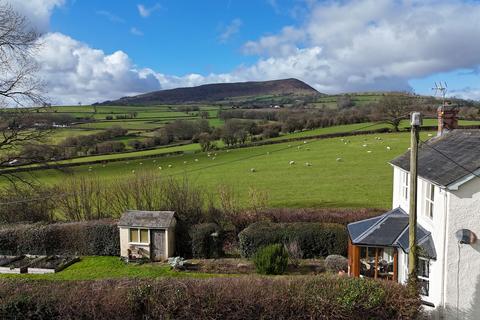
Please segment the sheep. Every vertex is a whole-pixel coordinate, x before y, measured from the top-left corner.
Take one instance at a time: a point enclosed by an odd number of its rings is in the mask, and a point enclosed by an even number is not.
[[[367,153],[372,153],[372,151],[370,150],[368,150]]]
[[[303,141],[304,144],[307,144],[307,141]]]
[[[308,162],[307,163],[306,161],[305,166],[310,167],[308,166],[312,166],[312,164]]]
[[[343,159],[339,157],[335,160],[338,162],[344,161],[343,160]]]
[[[172,165],[170,164],[169,163],[168,168],[172,168]]]
[[[142,161],[141,163],[140,161],[139,165],[143,165]]]
[[[135,170],[132,170],[133,175],[135,172]]]
[[[365,147],[369,146],[366,144],[361,145],[364,147]]]
[[[187,164],[187,161],[183,161],[183,164]]]
[[[197,158],[193,160],[196,162],[198,162],[200,160]]]
[[[250,170],[252,173],[256,172],[256,169],[255,168],[251,168]]]
[[[387,150],[391,150],[391,147],[389,146],[386,147]]]
[[[160,170],[162,170],[162,167],[160,166],[157,168]]]
[[[215,160],[216,158],[217,157],[212,157],[212,160]]]
[[[293,160],[289,162],[289,165],[294,165],[295,164],[295,160],[294,162]]]

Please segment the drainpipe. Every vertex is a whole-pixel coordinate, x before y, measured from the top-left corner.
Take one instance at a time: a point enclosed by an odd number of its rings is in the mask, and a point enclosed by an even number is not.
[[[447,206],[448,199],[448,195],[446,187],[444,190],[443,188],[444,194],[444,219],[443,242],[443,250],[442,257],[443,261],[442,265],[441,296],[440,304],[441,308],[440,313],[440,318],[442,319],[444,318],[445,302],[445,296],[446,288],[445,290],[446,282],[445,276],[446,266],[446,261],[447,261],[446,257],[447,247],[446,249],[447,239],[447,222],[448,224],[447,215],[448,204]]]

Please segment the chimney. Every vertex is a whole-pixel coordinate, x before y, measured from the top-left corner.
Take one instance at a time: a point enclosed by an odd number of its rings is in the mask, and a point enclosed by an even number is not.
[[[458,117],[457,119],[458,110],[455,106],[449,104],[438,107],[437,111],[438,119],[438,129],[437,136],[440,136],[448,132],[457,128],[458,126]]]

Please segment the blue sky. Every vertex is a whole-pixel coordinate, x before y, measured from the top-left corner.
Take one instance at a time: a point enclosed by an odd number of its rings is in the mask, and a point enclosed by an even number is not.
[[[480,5],[478,1],[388,0],[353,0],[331,1],[301,0],[108,0],[18,0],[2,0],[9,2],[29,19],[34,27],[43,33],[44,48],[37,58],[42,67],[41,74],[48,85],[50,95],[55,103],[72,103],[77,100],[91,102],[155,90],[217,82],[264,80],[293,77],[305,81],[320,91],[328,93],[397,90],[411,91],[429,95],[434,81],[446,81],[449,85],[450,94],[467,98],[480,99],[479,67],[480,63],[480,45],[478,39],[480,32]]]

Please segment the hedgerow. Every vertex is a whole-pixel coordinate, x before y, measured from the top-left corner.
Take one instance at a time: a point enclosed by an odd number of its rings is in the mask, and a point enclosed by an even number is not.
[[[344,225],[329,223],[281,223],[257,222],[244,229],[239,235],[240,250],[243,257],[251,257],[260,248],[269,245],[277,243],[287,244],[296,241],[303,253],[304,258],[325,257],[332,254],[346,255],[348,236]]]
[[[418,296],[412,294],[407,288],[393,282],[324,275],[312,277],[266,278],[255,277],[198,279],[125,280],[91,281],[36,281],[0,280],[0,319],[126,319],[274,319],[328,319],[332,320],[361,319],[414,319],[421,316],[421,305]]]
[[[192,249],[192,254],[194,258],[220,258],[223,254],[223,232],[217,224],[213,223],[204,223],[195,225],[191,228],[190,233]]]
[[[102,220],[98,221],[67,223],[7,225],[0,228],[0,254],[11,255],[29,254],[42,255],[60,254],[69,255],[105,255],[114,256],[119,255],[119,232],[116,223],[112,221]]]

